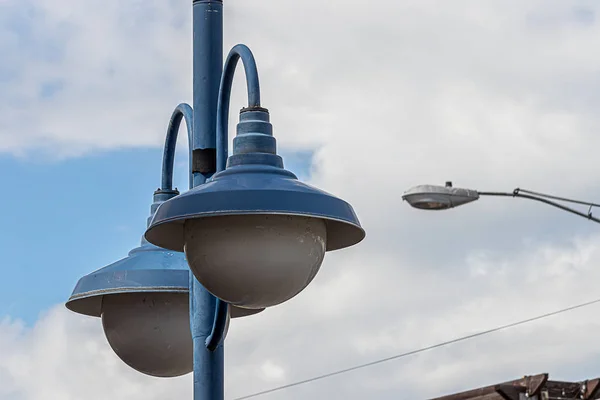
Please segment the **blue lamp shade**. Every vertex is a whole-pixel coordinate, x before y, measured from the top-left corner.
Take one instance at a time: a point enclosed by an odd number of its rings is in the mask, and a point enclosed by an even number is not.
[[[184,253],[169,251],[145,242],[143,245],[130,251],[127,257],[87,275],[79,280],[66,304],[67,308],[74,312],[88,316],[101,317],[102,311],[103,296],[123,295],[135,293],[178,293],[184,295],[187,301],[189,293],[189,269]],[[230,305],[230,312],[231,318],[236,318],[252,315],[264,310],[238,308]]]
[[[163,248],[180,252],[184,251],[185,233],[185,220],[225,216],[278,215],[316,218],[322,220],[326,227],[326,251],[341,249],[359,243],[366,235],[351,205],[332,195],[299,181],[294,174],[278,166],[245,164],[230,167],[215,175],[211,181],[196,187],[161,204],[157,210],[145,235],[148,241]]]
[[[83,277],[78,282],[65,306],[74,312],[90,316],[101,317],[103,296],[134,293],[163,292],[188,294],[189,287],[187,263],[181,254],[162,250],[155,246],[146,244],[131,251],[127,257]]]

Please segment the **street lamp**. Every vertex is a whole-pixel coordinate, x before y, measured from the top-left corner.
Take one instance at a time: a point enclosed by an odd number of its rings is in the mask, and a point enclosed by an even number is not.
[[[298,181],[294,174],[284,169],[282,158],[278,156],[267,109],[261,107],[257,69],[251,52],[244,46],[235,46],[226,61],[218,101],[217,128],[217,173],[207,183],[166,201],[158,208],[146,233],[147,240],[161,247],[175,251],[185,251],[191,270],[205,288],[218,298],[236,306],[253,309],[274,306],[290,299],[306,287],[318,272],[326,251],[344,248],[355,244],[363,239],[364,233],[350,205],[338,198]],[[229,96],[236,64],[239,59],[244,63],[248,86],[248,107],[241,110],[236,136],[233,141],[233,153],[226,161],[227,147],[227,117],[229,110]]]
[[[250,315],[286,301],[302,291],[317,274],[326,252],[352,246],[366,236],[352,207],[343,200],[299,181],[293,173],[284,169],[282,157],[278,156],[268,110],[261,106],[258,73],[253,55],[245,45],[237,45],[231,50],[223,67],[223,0],[193,0],[193,108],[182,103],[173,112],[168,128],[163,161],[161,188],[155,192],[151,216],[141,247],[133,250],[127,258],[82,278],[67,303],[69,309],[84,314],[102,317],[105,333],[115,352],[128,364],[140,372],[155,376],[176,376],[194,370],[194,399],[223,399],[223,341],[227,332],[230,318]],[[232,154],[228,157],[227,135],[230,95],[236,64],[241,59],[244,67],[248,92],[248,105],[241,110]],[[171,186],[177,133],[182,120],[186,121],[189,138],[190,191],[180,194]]]
[[[600,207],[600,204],[593,203],[561,197],[546,194],[518,188],[510,192],[484,192],[471,189],[459,188],[453,187],[452,182],[446,182],[445,186],[431,185],[420,185],[409,189],[403,194],[402,199],[408,202],[414,208],[426,210],[444,210],[460,206],[477,200],[482,196],[516,197],[541,202],[546,204],[577,215],[598,223],[600,223],[600,219],[594,217],[591,211],[592,207]],[[559,201],[589,206],[587,214],[556,202]]]

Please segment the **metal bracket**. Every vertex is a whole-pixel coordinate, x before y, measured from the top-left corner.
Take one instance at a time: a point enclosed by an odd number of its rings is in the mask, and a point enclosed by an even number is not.
[[[216,149],[212,148],[206,149],[194,149],[192,152],[192,173],[200,173],[204,175],[208,175],[213,174],[216,170]]]

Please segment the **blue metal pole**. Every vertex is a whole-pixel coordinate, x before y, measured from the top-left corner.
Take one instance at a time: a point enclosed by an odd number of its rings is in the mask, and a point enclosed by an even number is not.
[[[224,400],[224,349],[222,341],[213,352],[207,348],[205,342],[212,330],[216,305],[216,298],[207,291],[190,272],[190,317],[193,346],[193,366],[194,400]]]
[[[192,159],[189,167],[193,177],[193,187],[202,184],[213,175],[216,169],[216,122],[217,102],[223,62],[223,6],[221,0],[193,0],[193,128]],[[194,400],[222,400],[224,396],[224,351],[222,342],[212,351],[206,347],[206,341],[213,329],[217,300],[196,279],[190,272],[190,319],[193,343],[194,389]]]
[[[193,0],[193,110],[194,114],[193,123],[193,142],[191,146],[194,153],[194,165],[192,165],[192,171],[194,175],[194,186],[201,184],[215,172],[216,144],[216,119],[217,101],[223,64],[223,6],[221,0]]]

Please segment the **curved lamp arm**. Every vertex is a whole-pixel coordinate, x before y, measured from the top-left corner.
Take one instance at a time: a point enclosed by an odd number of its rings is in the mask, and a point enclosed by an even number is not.
[[[233,79],[238,60],[241,58],[245,70],[248,96],[248,108],[260,107],[260,91],[257,67],[253,54],[247,46],[239,44],[232,48],[225,62],[223,73],[221,78],[217,108],[217,125],[216,129],[217,159],[217,173],[225,170],[228,153],[228,117],[230,105],[230,101]],[[227,323],[228,309],[227,303],[217,299],[214,322],[212,331],[206,340],[206,345],[209,350],[214,351],[223,339]]]
[[[540,194],[533,192],[523,191],[527,193],[534,193],[537,195],[526,194],[522,194],[520,189],[515,189],[512,193],[502,192],[477,192],[481,196],[492,196],[513,197],[517,197],[541,202],[560,209],[588,219],[597,223],[600,223],[600,219],[593,217],[591,211],[587,213],[587,214],[547,199],[546,197],[552,198],[563,201],[571,202],[579,204],[589,205],[590,207],[597,206],[596,204],[552,196]]]
[[[191,106],[183,102],[177,106],[173,112],[170,119],[167,131],[163,155],[162,175],[161,184],[161,190],[169,191],[173,189],[174,163],[175,153],[177,140],[179,129],[182,119],[185,120],[188,136],[188,144],[189,152],[188,159],[191,166],[192,159],[192,149],[191,145],[193,140],[193,110]],[[193,177],[190,171],[189,184],[190,189],[193,185]]]
[[[217,131],[216,135],[217,157],[217,172],[225,170],[228,154],[228,118],[230,106],[230,99],[232,86],[234,75],[238,61],[241,57],[244,68],[246,77],[248,97],[248,108],[259,108],[261,103],[260,98],[260,89],[257,66],[253,55],[250,49],[241,43],[232,48],[225,62],[224,69],[220,84],[217,111]]]

